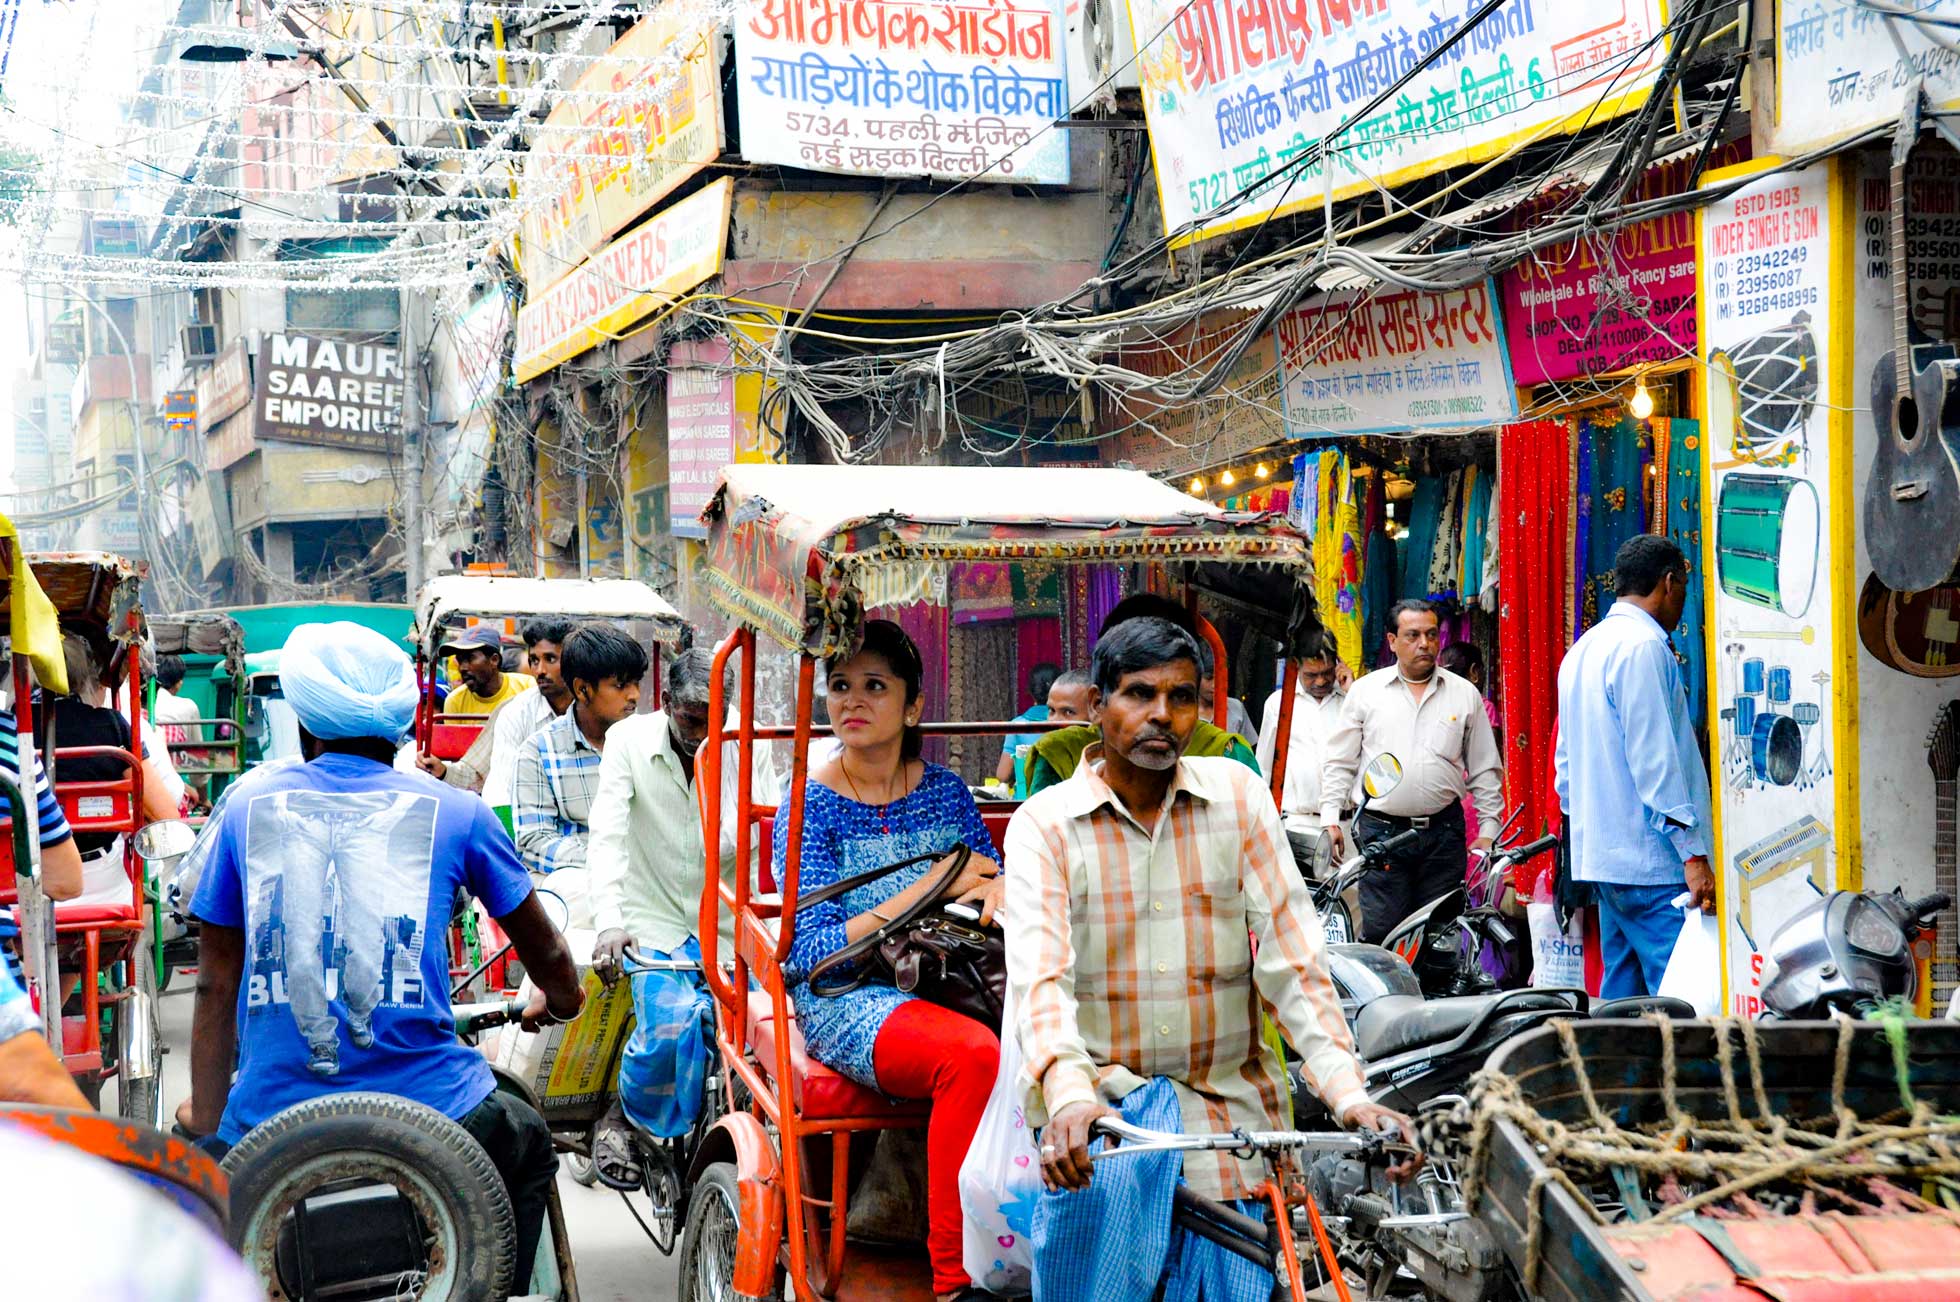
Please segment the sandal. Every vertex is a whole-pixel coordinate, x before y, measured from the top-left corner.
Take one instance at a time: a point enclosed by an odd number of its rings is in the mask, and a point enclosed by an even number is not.
[[[591,1148],[592,1167],[599,1181],[608,1187],[628,1193],[641,1187],[641,1174],[631,1134],[621,1108],[616,1104],[594,1129]]]

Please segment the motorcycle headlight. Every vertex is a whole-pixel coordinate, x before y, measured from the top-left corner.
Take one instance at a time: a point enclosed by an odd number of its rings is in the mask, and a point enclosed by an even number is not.
[[[1904,936],[1896,921],[1882,909],[1861,898],[1854,901],[1849,911],[1847,938],[1854,948],[1876,957],[1893,957],[1905,948]]]

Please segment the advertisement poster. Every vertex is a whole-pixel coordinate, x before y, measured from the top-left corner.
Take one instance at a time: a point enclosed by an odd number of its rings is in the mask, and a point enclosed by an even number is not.
[[[711,27],[661,10],[642,20],[588,67],[538,128],[526,159],[518,197],[526,206],[520,257],[532,297],[571,271],[632,220],[718,158],[723,146],[718,64]]]
[[[1678,360],[1696,355],[1695,228],[1692,210],[1626,226],[1610,236],[1598,235],[1540,249],[1499,277],[1508,345],[1517,384],[1529,386]],[[1695,159],[1685,156],[1650,170],[1629,197],[1634,201],[1680,193],[1689,183]],[[1545,204],[1527,206],[1508,227],[1526,231],[1573,201],[1573,192]],[[1738,141],[1715,150],[1705,170],[1735,165],[1747,158],[1747,141]]]
[[[1843,813],[1855,821],[1855,802],[1839,799],[1839,763],[1857,757],[1839,744],[1841,701],[1856,685],[1846,680],[1843,612],[1849,610],[1849,556],[1856,505],[1849,500],[1844,420],[1832,417],[1852,393],[1831,308],[1837,207],[1831,164],[1820,164],[1796,173],[1772,174],[1708,206],[1701,214],[1703,397],[1708,441],[1703,543],[1704,574],[1709,575],[1710,742],[1728,1014],[1753,1018],[1760,1010],[1762,949],[1787,917],[1840,882]]]
[[[1931,20],[1924,25],[1886,14],[1857,0],[1782,0],[1777,6],[1777,113],[1770,132],[1771,147],[1786,156],[1800,154],[1899,118],[1906,85],[1923,73],[1925,95],[1939,109],[1960,105],[1960,52],[1954,48],[1951,24],[1960,23],[1960,0],[1909,0],[1902,6]]]
[[[1070,111],[1061,0],[760,0],[735,27],[736,73],[742,153],[748,161],[837,173],[1044,184],[1065,184],[1069,178],[1069,132],[1050,128]]]
[[[673,532],[704,537],[699,518],[718,484],[723,468],[735,459],[735,375],[730,363],[730,348],[726,339],[680,342],[670,353],[667,374],[668,462],[668,501]]]
[[[1659,0],[1616,0],[1605,4],[1512,0],[1479,22],[1367,116],[1355,121],[1362,110],[1452,38],[1479,4],[1474,0],[1131,0],[1132,25],[1140,52],[1137,67],[1157,166],[1167,235],[1202,220],[1193,240],[1258,223],[1267,217],[1379,187],[1390,188],[1450,166],[1491,158],[1515,143],[1598,124],[1642,104],[1666,52]],[[1244,203],[1214,219],[1207,216],[1233,196],[1250,191]]]
[[[1487,281],[1445,293],[1355,291],[1317,298],[1282,317],[1277,328],[1285,424],[1289,436],[1308,437],[1324,433],[1357,434],[1490,425],[1517,419],[1517,402],[1494,287]]]
[[[264,337],[255,368],[255,435],[258,440],[280,440],[359,450],[388,450],[399,438],[404,386],[399,348],[392,345],[272,333]]]
[[[631,230],[519,310],[513,369],[517,382],[524,382],[612,337],[722,270],[734,181],[724,178],[685,198]]]
[[[240,338],[218,355],[207,368],[199,373],[196,380],[196,426],[201,433],[209,434],[216,425],[250,403],[252,396],[251,359],[244,339]]]

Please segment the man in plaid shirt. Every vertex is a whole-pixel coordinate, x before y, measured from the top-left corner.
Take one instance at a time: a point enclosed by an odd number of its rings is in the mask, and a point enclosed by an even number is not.
[[[616,625],[596,623],[579,627],[563,641],[560,671],[573,700],[570,708],[531,737],[519,750],[512,785],[512,829],[521,857],[534,875],[587,866],[590,808],[598,789],[600,766],[607,729],[637,711],[640,683],[650,666],[647,651]]]
[[[1187,1134],[1287,1128],[1287,1069],[1260,1032],[1264,1004],[1300,1056],[1305,1081],[1344,1125],[1415,1130],[1405,1118],[1371,1101],[1323,957],[1322,931],[1290,857],[1279,813],[1258,775],[1233,759],[1183,757],[1199,714],[1201,653],[1191,634],[1164,620],[1146,617],[1119,625],[1097,641],[1093,664],[1102,738],[1070,779],[1035,795],[1013,818],[1005,838],[1007,960],[1025,1066],[1026,1118],[1039,1127],[1042,1174],[1050,1190],[1089,1189],[1091,1126],[1156,1077],[1169,1081]],[[1194,1192],[1216,1199],[1245,1200],[1263,1176],[1261,1167],[1221,1152],[1189,1154],[1182,1176]],[[1036,1233],[1036,1272],[1042,1269],[1041,1234]]]

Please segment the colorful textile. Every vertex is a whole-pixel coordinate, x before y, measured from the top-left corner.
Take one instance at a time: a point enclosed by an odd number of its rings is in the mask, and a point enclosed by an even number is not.
[[[619,1071],[619,1098],[625,1112],[634,1122],[659,1138],[686,1136],[700,1114],[712,1040],[714,1002],[698,973],[660,970],[629,970],[636,1022],[623,1053]],[[698,944],[691,938],[672,952],[650,951],[647,956],[657,960],[687,959],[699,963],[701,956]]]
[[[586,866],[589,842],[591,805],[598,791],[602,752],[590,742],[576,721],[579,709],[576,705],[538,731],[520,748],[513,776],[512,824],[518,849],[532,872],[548,873],[564,868]]]
[[[1140,824],[1104,780],[1093,753],[1072,779],[1031,799],[1015,814],[1005,837],[1007,967],[1028,1088],[1022,1106],[1037,1126],[1072,1103],[1123,1098],[1156,1075],[1172,1077],[1187,1131],[1285,1128],[1289,1072],[1261,1034],[1260,1009],[1268,1008],[1301,1059],[1302,1076],[1338,1117],[1366,1098],[1350,1035],[1325,966],[1325,943],[1269,789],[1246,767],[1217,758],[1181,759],[1152,829]],[[1184,1173],[1194,1191],[1213,1197],[1243,1197],[1263,1179],[1263,1164],[1213,1152],[1188,1154]]]
[[[1642,448],[1645,437],[1641,425],[1629,419],[1620,419],[1609,423],[1581,422],[1581,438],[1591,448],[1591,486],[1589,502],[1582,503],[1582,510],[1590,510],[1585,552],[1586,572],[1576,633],[1591,627],[1614,605],[1616,580],[1614,566],[1620,546],[1644,530],[1647,483]]]
[[[1382,664],[1387,633],[1385,615],[1397,599],[1399,564],[1397,543],[1383,525],[1374,529],[1369,536],[1366,563],[1364,567],[1362,648],[1361,663],[1355,666],[1357,674],[1364,674]]]
[[[1444,484],[1437,478],[1426,477],[1416,481],[1413,494],[1408,501],[1408,531],[1400,546],[1401,564],[1396,599],[1428,596],[1428,574],[1442,517]]]
[[[1031,1239],[1033,1251],[1033,1296],[1037,1302],[1127,1302],[1148,1297],[1177,1302],[1266,1302],[1274,1290],[1274,1273],[1172,1223],[1172,1199],[1180,1178],[1175,1153],[1154,1153],[1099,1163],[1087,1191],[1043,1191],[1036,1204]],[[1177,1096],[1169,1079],[1160,1076],[1123,1098],[1121,1110],[1124,1121],[1152,1130],[1182,1133]],[[1263,1220],[1265,1203],[1247,1198],[1230,1203],[1234,1211]],[[1089,1147],[1100,1153],[1108,1142],[1098,1137]]]
[[[1011,566],[1004,563],[985,562],[953,565],[949,578],[952,623],[959,624],[1004,621],[1014,618],[1014,589]]]
[[[1318,454],[1315,521],[1313,530],[1315,598],[1323,625],[1335,637],[1338,654],[1351,668],[1358,665],[1362,650],[1361,627],[1361,593],[1363,546],[1351,473],[1345,453],[1327,448]]]
[[[30,564],[25,564],[14,524],[4,515],[0,515],[0,540],[9,543],[14,563],[9,578],[10,644],[15,653],[26,656],[42,689],[58,695],[67,693],[68,687],[58,612],[41,588]]]
[[[1466,606],[1474,603],[1483,589],[1491,495],[1491,475],[1481,467],[1471,466],[1466,471],[1463,543],[1457,590],[1462,601]]]
[[[966,786],[952,770],[929,763],[915,789],[888,805],[874,806],[843,796],[813,779],[806,783],[799,891],[809,893],[858,873],[928,853],[945,854],[961,843],[990,860],[998,853]],[[866,984],[836,996],[818,997],[808,985],[808,974],[821,960],[846,946],[846,920],[880,905],[933,870],[922,863],[849,890],[799,913],[785,974],[810,1054],[822,1063],[868,1087],[878,1088],[872,1049],[883,1021],[900,1005],[913,998],[888,985]],[[789,818],[776,819],[773,864],[785,863]]]
[[[1027,694],[1027,680],[1030,673],[1037,665],[1047,664],[1065,668],[1060,620],[1052,615],[1044,616],[1017,615],[1014,627],[1017,643],[1014,665],[1015,698],[1012,706],[1017,710],[1034,706],[1032,700]]]
[[[443,709],[444,714],[488,716],[500,706],[526,692],[536,690],[536,680],[529,675],[503,672],[498,689],[487,697],[480,696],[466,683],[451,690],[445,698]]]
[[[1484,558],[1480,587],[1479,606],[1488,614],[1495,614],[1498,609],[1502,517],[1500,496],[1493,484],[1487,503],[1488,521],[1486,530]]]
[[[1682,670],[1691,720],[1707,720],[1707,650],[1703,627],[1705,583],[1702,549],[1700,423],[1692,420],[1672,419],[1653,422],[1654,438],[1655,493],[1649,521],[1652,531],[1669,537],[1681,547],[1690,569],[1687,596],[1682,619],[1671,639]]]
[[[1500,430],[1497,493],[1501,507],[1502,544],[1499,550],[1501,604],[1498,668],[1504,712],[1505,806],[1524,810],[1518,828],[1528,838],[1556,827],[1557,805],[1552,783],[1552,747],[1557,709],[1556,672],[1569,641],[1565,624],[1568,596],[1570,468],[1567,431],[1563,422],[1543,421],[1509,425]]]
[[[1443,483],[1437,530],[1431,549],[1426,587],[1422,595],[1432,600],[1452,600],[1456,595],[1458,560],[1461,550],[1463,522],[1463,471],[1451,471]]]

